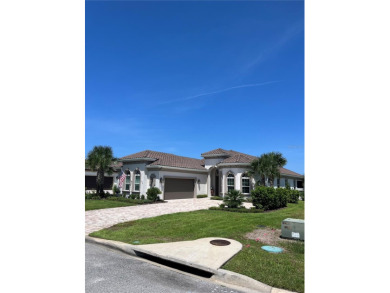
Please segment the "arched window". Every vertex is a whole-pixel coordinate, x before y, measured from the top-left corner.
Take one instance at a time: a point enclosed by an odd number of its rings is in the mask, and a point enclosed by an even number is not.
[[[250,189],[250,179],[247,173],[243,173],[245,174],[242,174],[241,184],[242,188],[242,193],[246,194],[249,193]]]
[[[230,172],[227,177],[227,191],[230,192],[232,190],[234,190],[234,174]]]
[[[156,176],[153,174],[151,174],[150,177],[150,187],[155,187],[155,180]]]
[[[130,183],[131,179],[130,179],[131,174],[129,169],[126,169],[124,173],[126,174],[125,181],[124,190],[126,191],[130,191]]]
[[[140,191],[140,171],[138,170],[135,171],[134,184],[134,191]]]

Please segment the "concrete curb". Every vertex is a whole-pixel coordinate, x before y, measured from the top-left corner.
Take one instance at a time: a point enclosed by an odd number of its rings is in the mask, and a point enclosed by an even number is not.
[[[247,288],[250,290],[246,292],[276,293],[296,293],[294,292],[285,290],[277,288],[272,287],[247,276],[230,271],[222,269],[218,269],[216,274],[211,278],[219,282],[236,286]]]
[[[94,238],[89,236],[85,236],[85,241],[89,243],[98,244],[114,249],[118,250],[131,255],[133,256],[137,256],[134,250],[133,249],[134,246],[129,244],[117,241]]]
[[[222,269],[215,270],[208,268],[200,268],[201,269],[209,272],[213,272],[215,274],[210,279],[222,285],[230,285],[235,287],[239,290],[249,293],[253,293],[257,292],[264,293],[296,293],[294,292],[276,288],[270,286],[253,279],[247,276],[230,271]],[[128,254],[139,258],[135,251],[143,252],[137,246],[117,241],[103,239],[85,236],[85,241],[89,243],[97,244],[121,251]],[[187,263],[188,266],[192,266],[190,263]],[[193,266],[198,269],[200,266]]]

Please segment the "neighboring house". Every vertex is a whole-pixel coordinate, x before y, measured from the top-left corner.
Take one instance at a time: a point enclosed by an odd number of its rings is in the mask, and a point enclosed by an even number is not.
[[[117,183],[118,177],[119,174],[122,166],[122,162],[119,162],[115,164],[112,164],[112,168],[114,169],[114,173],[110,175],[109,176],[106,172],[105,174],[104,183],[104,189],[105,191],[112,192],[112,185]],[[97,171],[92,171],[86,163],[85,165],[85,189],[88,191],[96,190],[96,181]]]
[[[250,191],[255,187],[255,179],[249,177],[246,172],[250,169],[250,163],[257,157],[231,150],[224,150],[219,148],[202,154],[203,159],[197,159],[159,152],[147,150],[120,158],[119,161],[123,163],[123,170],[126,174],[126,178],[123,184],[122,193],[146,195],[147,188],[156,187],[162,190],[161,199],[170,199],[193,198],[198,194],[217,195],[224,196],[229,190],[234,189],[240,190],[245,195],[250,195]],[[303,190],[303,175],[294,172],[284,168],[280,168],[281,178],[275,180],[274,186],[284,187],[287,180],[291,187],[299,190]]]

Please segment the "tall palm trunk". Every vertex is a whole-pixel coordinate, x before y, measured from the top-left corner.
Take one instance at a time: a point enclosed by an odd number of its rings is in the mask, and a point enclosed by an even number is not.
[[[266,180],[265,175],[262,175],[261,178],[261,182],[262,186],[266,186]]]
[[[272,187],[274,186],[274,177],[272,176],[270,177],[269,178],[269,186]]]
[[[104,193],[104,170],[100,168],[97,171],[97,176],[96,180],[97,188],[97,194],[99,195],[103,195]]]

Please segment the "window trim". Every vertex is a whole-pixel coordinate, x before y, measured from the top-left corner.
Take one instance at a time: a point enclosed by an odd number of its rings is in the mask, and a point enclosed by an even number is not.
[[[133,191],[136,192],[140,192],[141,182],[141,174],[139,170],[136,170],[134,173],[134,184]],[[139,183],[137,184],[136,181],[138,175],[139,177]],[[138,189],[137,191],[136,187],[138,184]]]
[[[122,190],[126,191],[130,191],[131,187],[131,174],[126,174],[124,185],[124,189]],[[129,186],[128,190],[127,188],[126,190],[126,185],[128,184]],[[128,180],[129,178],[129,182],[127,183],[127,178]]]
[[[232,190],[236,189],[235,188],[235,176],[233,172],[228,172],[226,178],[227,193],[229,193],[229,187],[233,187]],[[233,185],[229,185],[229,179],[232,179],[233,181]]]
[[[244,194],[249,194],[250,192],[250,178],[247,173],[243,173],[241,179],[241,192]],[[244,178],[246,180],[248,180],[248,185],[244,187],[246,188],[248,188],[248,192],[244,192],[244,188],[243,182]]]

